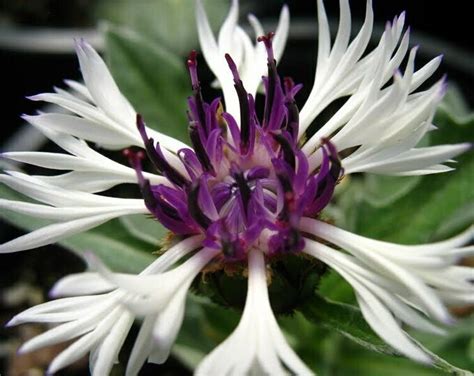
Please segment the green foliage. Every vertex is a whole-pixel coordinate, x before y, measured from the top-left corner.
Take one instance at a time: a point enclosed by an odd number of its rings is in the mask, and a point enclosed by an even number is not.
[[[157,1],[149,0],[101,0],[96,7],[96,17],[121,26],[130,28],[151,40],[154,44],[162,46],[174,52],[183,56],[198,45],[195,21],[194,4],[189,0],[161,0]],[[212,0],[204,0],[203,2],[210,21],[213,26],[219,25],[229,7],[228,2]]]
[[[315,294],[312,300],[303,305],[300,309],[306,318],[315,324],[323,326],[333,332],[337,332],[356,343],[371,351],[384,354],[397,356],[397,353],[381,340],[372,330],[365,321],[360,310],[356,307],[345,304],[333,302]],[[414,339],[412,339],[431,357],[434,367],[440,370],[453,375],[470,375],[469,371],[461,369],[451,364],[425,347]],[[461,332],[466,336],[466,328],[471,328],[467,333],[472,334],[472,320],[467,320],[462,327]],[[454,331],[449,336],[444,338],[444,343],[449,343],[461,334]],[[364,363],[361,358],[359,355],[357,363]],[[396,375],[403,374],[398,371],[393,370]],[[340,363],[345,364],[345,359],[342,359]],[[383,365],[380,370],[385,369]],[[439,351],[441,346],[437,346]],[[415,369],[422,366],[416,366]],[[372,357],[368,354],[368,358]]]
[[[186,116],[187,104],[186,98],[191,94],[191,86],[189,82],[184,59],[163,47],[151,41],[131,30],[109,25],[105,28],[106,52],[109,67],[120,89],[131,102],[137,112],[143,115],[148,126],[170,136],[183,140],[187,140],[187,120]]]

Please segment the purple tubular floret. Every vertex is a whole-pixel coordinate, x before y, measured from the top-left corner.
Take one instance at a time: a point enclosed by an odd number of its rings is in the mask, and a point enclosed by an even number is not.
[[[267,53],[267,57],[268,77],[264,80],[266,95],[263,122],[263,127],[265,128],[276,129],[279,124],[278,120],[281,115],[282,117],[282,108],[279,104],[283,96],[279,76],[277,72],[275,59],[273,54],[272,39],[275,33],[268,33],[267,35],[258,37],[257,40],[264,43]]]
[[[157,170],[165,176],[174,184],[178,186],[183,187],[189,185],[189,181],[178,171],[168,163],[163,154],[160,147],[158,142],[155,147],[153,138],[149,138],[146,132],[145,124],[141,115],[137,113],[137,127],[143,140],[147,154],[149,158]]]
[[[295,143],[297,140],[298,134],[299,116],[299,112],[294,97],[299,90],[301,89],[302,85],[295,85],[291,78],[287,77],[284,79],[285,91],[286,120],[285,127],[292,137]]]
[[[199,191],[201,187],[201,182],[198,180],[193,183],[190,188],[188,192],[188,199],[187,201],[188,205],[188,209],[191,216],[203,229],[207,229],[212,222],[210,218],[205,215],[203,211],[199,205]]]
[[[193,150],[188,148],[183,148],[178,151],[178,156],[185,167],[188,174],[191,180],[192,181],[196,180],[199,176],[201,176],[203,172],[202,166]]]
[[[296,166],[295,152],[292,145],[291,141],[288,136],[287,132],[284,133],[276,134],[273,136],[280,146],[280,153],[287,164],[294,170]]]
[[[200,134],[198,125],[191,123],[189,127],[189,134],[193,147],[195,153],[202,166],[203,170],[213,174],[215,173],[207,152],[204,146],[203,141],[204,137]]]
[[[208,131],[206,124],[206,115],[202,96],[200,83],[198,78],[197,67],[197,53],[194,49],[189,55],[187,63],[191,79],[191,82],[194,94],[192,98],[189,102],[190,108],[193,115],[193,119],[195,122],[199,122],[202,128],[203,132],[207,135]]]

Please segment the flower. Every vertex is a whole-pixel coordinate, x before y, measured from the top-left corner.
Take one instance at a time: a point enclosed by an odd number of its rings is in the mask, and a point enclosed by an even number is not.
[[[320,220],[320,213],[330,201],[338,182],[351,173],[362,172],[392,175],[420,175],[450,171],[443,163],[470,148],[469,144],[416,147],[424,135],[433,128],[432,119],[445,90],[444,79],[422,91],[415,92],[436,70],[441,60],[436,58],[416,71],[414,64],[417,48],[408,51],[409,32],[403,33],[404,14],[389,22],[375,50],[367,51],[373,23],[372,5],[368,0],[365,21],[356,37],[350,42],[350,13],[348,1],[341,1],[339,30],[332,45],[323,2],[318,0],[319,42],[316,72],[312,91],[299,113],[294,97],[302,86],[278,75],[276,62],[283,50],[288,30],[288,10],[284,6],[276,33],[265,34],[255,17],[249,19],[257,35],[256,45],[237,23],[238,3],[234,0],[216,41],[199,0],[196,13],[200,43],[206,60],[222,88],[224,103],[219,98],[207,103],[201,92],[195,51],[191,53],[187,62],[193,93],[188,101],[190,146],[149,128],[119,90],[101,57],[84,41],[78,41],[76,47],[85,83],[66,81],[73,94],[62,90],[30,97],[64,107],[68,114],[48,113],[23,117],[67,153],[7,152],[3,157],[43,167],[71,172],[50,176],[32,176],[14,171],[0,176],[0,181],[38,203],[0,200],[0,207],[57,222],[0,245],[2,254],[35,248],[93,228],[113,218],[133,214],[151,214],[180,240],[138,275],[113,273],[90,253],[86,258],[94,271],[68,276],[56,283],[51,295],[61,298],[19,313],[9,324],[37,322],[59,324],[23,345],[22,352],[69,340],[77,339],[51,362],[49,373],[53,373],[89,353],[92,375],[108,374],[135,318],[144,318],[127,366],[127,375],[136,375],[145,361],[164,363],[183,321],[186,293],[199,272],[213,273],[237,265],[248,277],[247,297],[241,320],[234,332],[201,362],[196,374],[286,373],[312,374],[286,342],[272,311],[267,287],[274,260],[292,256],[311,256],[330,266],[351,284],[364,317],[375,332],[398,352],[420,362],[430,363],[432,358],[408,338],[401,324],[436,333],[443,332],[432,321],[448,324],[453,322],[445,304],[473,303],[473,270],[456,264],[460,257],[474,253],[474,247],[464,247],[473,237],[472,227],[453,239],[437,243],[415,246],[398,245],[361,237]],[[313,135],[307,134],[309,125],[331,102],[345,95],[350,99]],[[99,194],[120,183],[138,183],[144,199],[124,199]],[[86,143],[96,143],[105,149],[125,149],[131,168],[113,161]],[[265,109],[260,116],[255,105],[260,76],[266,68],[268,74],[263,79]],[[146,155],[155,171],[146,173],[141,165]],[[399,68],[408,52],[405,68]]]

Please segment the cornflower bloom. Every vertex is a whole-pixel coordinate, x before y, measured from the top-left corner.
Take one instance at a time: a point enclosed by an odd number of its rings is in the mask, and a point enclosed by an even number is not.
[[[222,89],[223,97],[207,102],[201,92],[195,51],[191,53],[187,62],[193,93],[188,100],[190,146],[147,127],[145,121],[122,95],[102,59],[85,41],[77,41],[76,48],[85,84],[66,80],[72,93],[61,90],[34,96],[30,99],[56,104],[67,110],[68,114],[48,113],[23,117],[68,153],[24,152],[2,153],[6,158],[68,173],[52,176],[34,176],[12,171],[0,176],[0,181],[37,202],[0,201],[0,206],[23,214],[58,221],[1,245],[2,254],[43,246],[87,230],[118,217],[133,214],[152,215],[175,236],[176,242],[139,275],[114,273],[90,253],[86,258],[94,271],[67,276],[56,284],[51,295],[62,298],[28,309],[11,319],[10,325],[32,322],[56,324],[53,328],[23,344],[21,353],[69,340],[75,340],[51,362],[49,373],[55,372],[89,353],[92,375],[108,374],[136,317],[144,319],[127,364],[127,375],[136,375],[146,360],[161,364],[167,359],[184,317],[186,293],[200,272],[213,273],[232,267],[248,277],[247,297],[240,322],[232,334],[204,359],[195,372],[199,375],[215,375],[256,373],[309,375],[313,373],[288,345],[271,308],[268,290],[274,260],[312,256],[335,270],[351,284],[364,317],[375,332],[399,353],[420,362],[431,363],[430,356],[409,339],[401,324],[429,332],[442,333],[433,321],[448,324],[453,321],[445,304],[473,303],[472,269],[455,265],[460,258],[473,252],[473,247],[462,247],[472,239],[472,228],[449,240],[431,244],[411,246],[393,244],[358,236],[321,220],[320,215],[333,196],[336,185],[348,174],[361,172],[394,175],[420,175],[450,171],[443,163],[470,148],[469,144],[416,147],[424,135],[433,128],[432,119],[446,88],[444,78],[422,92],[416,90],[438,69],[440,57],[415,70],[416,47],[409,51],[409,33],[404,31],[404,13],[388,24],[375,49],[367,51],[373,24],[372,2],[368,1],[364,23],[355,38],[350,41],[351,19],[348,0],[341,0],[339,30],[332,44],[323,1],[318,0],[319,43],[314,85],[300,112],[294,99],[301,87],[289,78],[280,79],[276,65],[286,41],[290,16],[284,6],[276,33],[266,33],[253,15],[249,19],[257,37],[255,44],[238,24],[238,2],[234,0],[216,41],[201,4],[197,0],[196,17],[202,53]],[[332,101],[344,96],[349,98],[325,124],[313,134],[306,132],[311,123]],[[101,193],[121,183],[137,183],[144,199],[109,197]],[[90,143],[112,150],[124,149],[131,168],[100,154]],[[255,99],[263,73],[264,114],[256,112]],[[143,171],[142,162],[147,157],[154,171]],[[406,65],[400,68],[407,54]]]

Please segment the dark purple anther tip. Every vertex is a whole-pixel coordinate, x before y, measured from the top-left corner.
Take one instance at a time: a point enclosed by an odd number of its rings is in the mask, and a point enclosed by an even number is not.
[[[148,140],[148,136],[147,136],[145,123],[142,115],[138,113],[136,115],[136,122],[137,128],[144,142]]]
[[[195,180],[188,191],[188,196],[187,200],[189,213],[196,223],[204,229],[206,229],[210,226],[212,222],[203,212],[199,204],[199,195],[201,180]]]
[[[233,76],[235,83],[240,82],[240,77],[238,72],[237,67],[234,61],[231,56],[227,53],[225,54],[225,58]]]

